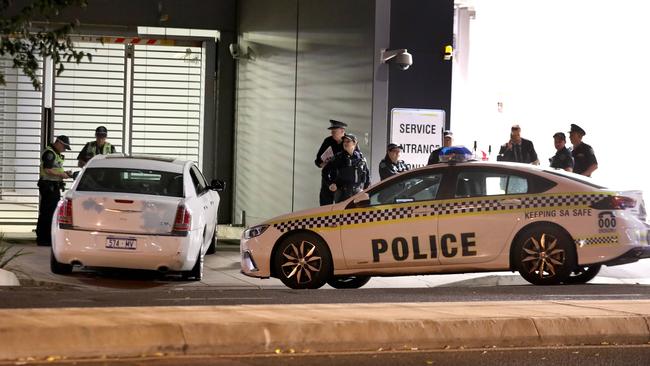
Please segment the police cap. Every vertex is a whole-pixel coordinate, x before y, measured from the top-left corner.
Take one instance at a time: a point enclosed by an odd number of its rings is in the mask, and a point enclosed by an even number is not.
[[[65,150],[71,150],[69,137],[65,135],[59,135],[56,139],[55,143],[56,141],[61,142],[64,146]]]
[[[355,142],[356,144],[357,140],[357,137],[355,135],[346,133],[343,137],[343,140],[348,139]]]
[[[343,122],[335,120],[330,119],[329,121],[331,125],[331,126],[327,128],[330,130],[334,129],[341,128],[345,129],[347,126],[347,124]]]
[[[390,150],[398,149],[403,150],[403,147],[404,146],[393,143],[389,143],[387,146],[387,151],[392,151]]]
[[[448,138],[452,138],[453,136],[453,135],[452,131],[448,130],[445,130],[443,133],[443,138],[450,137]]]
[[[559,139],[563,141],[566,141],[566,135],[562,132],[556,132],[553,136],[554,139]]]
[[[95,136],[100,137],[106,137],[107,135],[107,131],[106,127],[102,126],[100,126],[96,128],[95,132]]]
[[[586,134],[585,130],[580,127],[579,126],[575,124],[571,124],[571,127],[569,133],[576,132],[582,135],[586,135]]]

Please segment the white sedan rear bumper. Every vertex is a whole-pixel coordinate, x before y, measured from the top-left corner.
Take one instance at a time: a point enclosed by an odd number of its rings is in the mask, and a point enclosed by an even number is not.
[[[166,235],[146,235],[115,233],[68,229],[58,229],[53,232],[53,239],[52,243],[53,251],[58,262],[69,264],[80,264],[84,266],[121,268],[151,270],[157,270],[184,271],[189,270],[194,266],[200,246],[200,239],[192,246],[192,242],[198,233],[192,232],[186,237]],[[106,248],[107,237],[122,238],[132,238],[136,240],[136,249],[126,249]]]

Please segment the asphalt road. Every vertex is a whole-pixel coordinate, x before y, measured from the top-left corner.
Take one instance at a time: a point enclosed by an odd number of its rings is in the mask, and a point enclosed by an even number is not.
[[[321,366],[330,365],[353,366],[397,365],[412,366],[444,365],[493,366],[546,365],[552,366],[561,365],[584,366],[619,365],[646,365],[650,357],[650,346],[613,346],[576,347],[521,348],[509,349],[431,350],[382,351],[357,353],[303,354],[283,354],[239,356],[182,356],[178,357],[161,355],[161,357],[145,358],[82,360],[60,360],[56,358],[45,360],[24,362],[19,364],[34,365],[67,366],[72,365],[105,366],[169,366],[173,365],[202,366],[212,365],[217,366],[233,365],[244,366],[270,366],[274,365],[299,366],[306,365]],[[0,366],[17,364],[13,362],[4,363],[0,361]]]

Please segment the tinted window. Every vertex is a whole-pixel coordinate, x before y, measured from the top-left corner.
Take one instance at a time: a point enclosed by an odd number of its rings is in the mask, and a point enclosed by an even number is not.
[[[370,193],[370,205],[390,204],[407,202],[433,200],[436,198],[442,176],[440,173],[428,173],[397,180],[393,180],[388,184],[382,186]]]
[[[457,176],[455,197],[469,197],[514,194],[524,194],[528,192],[528,180],[522,177],[510,174],[479,171],[472,171],[468,172],[460,172]]]
[[[86,168],[77,187],[77,191],[117,192],[122,193],[131,193],[183,197],[183,177],[182,173],[176,173],[152,170],[140,169],[114,168]]]
[[[206,191],[208,185],[203,176],[198,170],[195,166],[192,166],[190,170],[190,175],[197,194],[198,196]]]

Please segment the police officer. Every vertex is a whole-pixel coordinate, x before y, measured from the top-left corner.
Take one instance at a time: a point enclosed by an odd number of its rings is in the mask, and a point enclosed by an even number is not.
[[[39,212],[36,231],[38,246],[51,246],[51,226],[54,212],[61,197],[61,190],[64,188],[63,179],[72,177],[72,172],[63,170],[64,158],[62,151],[71,149],[69,139],[66,135],[61,135],[56,138],[54,143],[48,145],[42,154],[40,168],[40,177],[38,184],[40,197]]]
[[[443,132],[443,146],[433,151],[432,152],[429,157],[427,165],[430,165],[435,164],[440,162],[440,155],[441,151],[443,148],[452,146],[453,142],[453,133],[448,130]]]
[[[334,193],[334,202],[337,203],[346,199],[368,187],[370,183],[370,174],[365,159],[357,149],[357,137],[351,134],[347,134],[343,136],[343,151],[336,154],[334,158],[325,166],[324,170],[329,190]]]
[[[566,147],[566,138],[565,134],[561,132],[558,132],[553,135],[554,141],[554,145],[556,149],[556,153],[553,157],[549,159],[551,164],[549,165],[553,168],[559,169],[563,169],[570,172],[573,171],[574,162],[570,151]]]
[[[96,140],[86,143],[80,152],[77,158],[79,167],[85,166],[89,160],[96,155],[102,154],[107,155],[105,154],[115,153],[116,151],[114,146],[106,141],[107,135],[107,130],[105,126],[100,126],[96,128],[95,134]]]
[[[379,167],[379,172],[381,180],[383,180],[387,178],[397,174],[408,170],[407,166],[403,160],[399,160],[400,154],[403,148],[402,146],[394,143],[389,143],[387,146],[387,152],[385,158],[380,162]]]
[[[345,130],[348,124],[335,120],[330,120],[330,127],[327,128],[330,130],[331,135],[324,139],[316,155],[315,165],[323,170],[321,172],[322,174],[321,187],[319,196],[320,206],[327,205],[334,203],[334,193],[329,189],[324,169],[325,165],[337,154],[343,151],[342,139],[345,134]]]
[[[578,174],[584,175],[590,177],[593,172],[598,168],[597,160],[592,147],[581,140],[586,133],[585,130],[575,124],[571,124],[571,128],[569,132],[570,140],[573,146],[571,153],[574,159],[574,167],[573,171]]]

